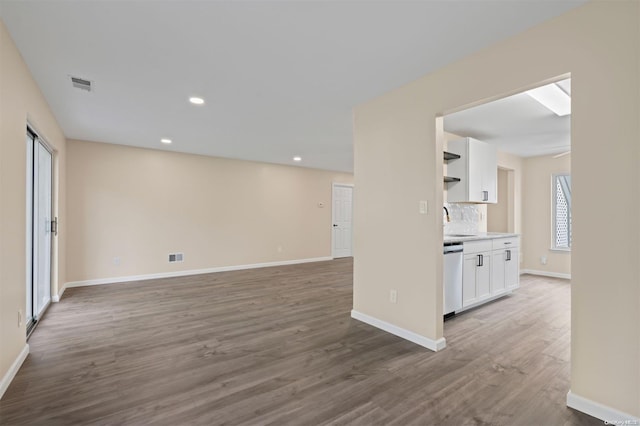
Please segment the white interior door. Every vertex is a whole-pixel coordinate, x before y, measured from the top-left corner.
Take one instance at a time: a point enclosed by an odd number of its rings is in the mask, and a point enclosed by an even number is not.
[[[42,143],[36,139],[33,148],[34,159],[33,164],[33,257],[32,261],[33,273],[33,282],[32,286],[33,292],[33,316],[38,319],[51,300],[51,282],[52,212],[52,155]]]
[[[352,256],[352,234],[353,186],[345,184],[333,184],[332,193],[332,256],[336,258]]]

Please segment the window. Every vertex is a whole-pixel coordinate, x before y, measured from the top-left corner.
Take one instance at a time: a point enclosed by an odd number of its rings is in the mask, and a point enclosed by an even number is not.
[[[552,249],[563,250],[570,250],[572,237],[571,202],[571,176],[568,174],[558,174],[553,176],[552,204],[553,206],[553,224]]]

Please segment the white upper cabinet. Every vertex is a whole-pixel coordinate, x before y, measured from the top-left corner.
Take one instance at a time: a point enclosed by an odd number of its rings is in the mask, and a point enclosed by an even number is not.
[[[471,138],[465,138],[448,142],[447,152],[458,154],[461,158],[449,161],[447,167],[447,176],[459,178],[460,182],[449,182],[447,189],[447,202],[497,203],[497,151],[494,146]]]

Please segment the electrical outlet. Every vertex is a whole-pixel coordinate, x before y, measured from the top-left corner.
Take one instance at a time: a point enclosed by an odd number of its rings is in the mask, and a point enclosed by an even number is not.
[[[397,290],[390,290],[390,296],[389,294],[390,302],[393,303],[397,303]]]
[[[283,249],[281,245],[278,245],[277,248],[277,252],[280,253],[284,250]]]
[[[18,313],[18,327],[22,326],[23,319],[21,318],[23,318],[22,313],[22,312],[19,308]]]
[[[540,258],[540,262],[542,265],[546,265],[547,263],[547,257],[545,256],[541,256]]]
[[[113,260],[113,265],[119,266],[121,263],[121,258],[119,257],[114,257]]]

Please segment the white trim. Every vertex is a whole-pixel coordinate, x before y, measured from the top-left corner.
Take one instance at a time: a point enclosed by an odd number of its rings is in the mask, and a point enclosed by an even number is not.
[[[545,271],[533,270],[527,269],[523,269],[520,271],[520,275],[525,274],[535,275],[548,277],[566,279],[570,280],[571,278],[571,274],[564,273],[560,273]]]
[[[59,293],[52,296],[52,301],[55,303],[59,302],[61,299],[67,287],[67,284],[65,284],[64,286],[63,284],[61,291],[59,291]]]
[[[569,241],[569,247],[555,247],[556,235],[556,226],[557,228],[556,219],[556,209],[557,205],[556,200],[557,196],[556,187],[557,189],[556,181],[557,177],[562,176],[571,176],[571,172],[560,172],[556,173],[552,173],[551,178],[551,244],[550,251],[564,251],[571,252],[571,241]],[[571,235],[571,222],[569,222],[569,235]],[[569,206],[569,213],[571,216],[571,209]]]
[[[39,126],[35,126],[29,115],[27,115],[26,124],[26,126],[31,128],[32,132],[34,132],[39,140],[42,142],[45,147],[52,155],[53,157],[54,152],[58,152],[57,151],[53,145],[48,142],[46,138],[42,136],[43,134],[38,127]]]
[[[31,316],[34,317],[33,306],[33,238],[33,183],[33,175],[34,143],[29,132],[29,123],[27,119],[27,127],[25,130],[25,156],[26,160],[25,193],[25,197],[26,203],[25,208],[26,212],[25,233],[25,240],[26,244],[25,251],[25,285],[23,288],[26,293],[31,293],[26,295],[25,316],[28,316],[29,305],[31,305]]]
[[[351,313],[351,317],[355,319],[380,329],[417,344],[433,351],[438,351],[444,349],[446,346],[446,339],[443,337],[437,340],[433,340],[413,332],[394,325],[387,322],[362,313],[352,309]]]
[[[220,272],[260,268],[268,267],[289,265],[316,262],[333,260],[333,257],[318,257],[313,258],[290,260],[241,265],[226,266],[194,270],[190,270],[150,274],[125,276],[87,280],[70,282],[66,283],[64,288],[98,285],[136,281],[163,278],[169,278]]]
[[[350,256],[353,256],[353,234],[354,236],[353,227],[353,206],[354,184],[341,183],[337,182],[332,182],[331,195],[331,254],[333,259],[336,258],[334,250],[334,237],[333,224],[335,223],[334,210],[334,190],[336,186],[349,187],[352,189],[351,194],[352,199],[351,202],[352,209],[351,222],[351,252]],[[350,257],[348,256],[341,256],[344,257]]]
[[[633,425],[640,425],[640,418],[631,415],[588,399],[569,391],[567,394],[566,405],[571,408],[582,412],[601,420],[606,424]]]
[[[29,345],[26,343],[22,350],[12,364],[0,382],[0,400],[4,394],[25,360],[29,353]]]
[[[549,250],[553,252],[563,253],[567,253],[570,254],[571,252],[571,248],[555,248],[551,247]]]

